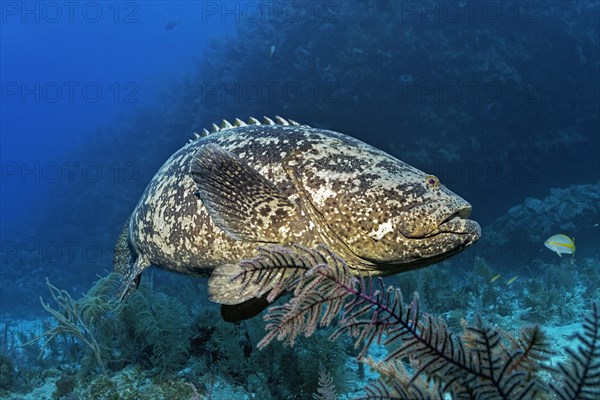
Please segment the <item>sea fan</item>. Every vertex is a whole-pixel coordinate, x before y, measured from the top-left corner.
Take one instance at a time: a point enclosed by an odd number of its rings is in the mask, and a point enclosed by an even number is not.
[[[314,400],[337,400],[338,396],[335,390],[334,380],[325,368],[320,364],[319,373],[319,386],[317,389],[317,393],[312,395]]]
[[[401,398],[440,398],[447,392],[455,399],[523,399],[534,398],[546,391],[546,387],[538,378],[538,372],[542,370],[551,353],[539,327],[525,328],[518,339],[485,324],[479,318],[474,326],[466,327],[462,337],[452,334],[442,319],[420,312],[418,296],[408,305],[404,304],[400,291],[392,287],[385,287],[382,280],[373,281],[353,276],[346,263],[323,245],[314,250],[298,246],[288,247],[270,246],[261,249],[259,256],[242,264],[245,271],[237,279],[252,279],[255,285],[270,276],[280,280],[275,287],[293,289],[293,297],[285,304],[271,307],[265,317],[268,331],[257,347],[263,348],[276,338],[292,346],[299,335],[311,336],[318,326],[327,326],[336,321],[337,329],[330,338],[335,339],[345,333],[355,338],[355,345],[361,348],[359,359],[365,355],[373,342],[384,343],[391,349],[389,355],[377,368],[382,374],[383,378],[367,389],[366,399]],[[563,367],[567,389],[555,391],[564,399],[595,394],[598,387],[599,316],[595,305],[592,314],[586,321],[584,335],[576,335],[582,345],[579,349],[580,354],[570,350],[571,368]],[[403,366],[408,361],[412,374],[407,373]],[[267,274],[263,271],[268,268],[272,271]]]
[[[272,306],[266,316],[268,333],[257,346],[261,349],[276,338],[293,346],[298,335],[303,334],[307,337],[313,334],[318,325],[328,326],[341,310],[345,299],[353,290],[354,278],[343,261],[325,247],[320,247],[318,251],[299,246],[290,247],[270,246],[261,249],[258,257],[241,263],[243,271],[232,279],[241,279],[243,283],[263,284],[264,280],[277,279],[276,283],[268,298],[271,301],[287,289],[294,289],[293,300],[281,306]]]

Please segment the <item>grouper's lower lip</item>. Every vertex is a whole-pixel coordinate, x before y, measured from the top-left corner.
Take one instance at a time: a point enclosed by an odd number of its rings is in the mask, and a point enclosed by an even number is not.
[[[426,235],[426,237],[431,237],[441,233],[448,233],[460,235],[465,235],[469,236],[470,241],[473,242],[477,241],[481,235],[481,228],[477,222],[469,219],[459,218],[454,218],[439,225],[438,228]]]

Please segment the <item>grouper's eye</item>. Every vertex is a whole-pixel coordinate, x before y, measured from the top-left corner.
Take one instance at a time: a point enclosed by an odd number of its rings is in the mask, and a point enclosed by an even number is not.
[[[438,188],[439,186],[439,179],[436,177],[432,175],[427,175],[425,178],[427,185],[432,188]]]

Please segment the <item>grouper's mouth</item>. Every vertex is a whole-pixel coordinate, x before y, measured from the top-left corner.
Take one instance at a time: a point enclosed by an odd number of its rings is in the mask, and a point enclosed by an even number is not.
[[[418,239],[423,243],[431,242],[434,248],[440,249],[439,253],[424,255],[424,263],[429,264],[437,262],[447,258],[461,251],[475,242],[481,237],[481,227],[477,222],[468,218],[471,213],[470,205],[460,209],[449,215],[434,229]]]
[[[408,238],[412,254],[403,257],[391,258],[360,257],[368,263],[377,267],[362,266],[371,274],[380,275],[388,275],[418,269],[442,261],[460,252],[477,241],[481,236],[481,227],[476,221],[461,216],[471,213],[457,212],[448,217],[433,230],[421,237]]]
[[[469,240],[469,244],[478,240],[481,235],[481,228],[477,222],[467,218],[470,214],[470,208],[464,208],[452,214],[442,221],[435,229],[423,236],[423,238],[429,238],[444,233],[448,233],[458,235],[465,235]]]
[[[437,229],[422,238],[422,240],[429,240],[438,239],[452,244],[456,248],[449,251],[453,253],[455,249],[457,253],[466,247],[476,242],[481,236],[481,229],[479,224],[474,220],[459,218],[455,218],[439,225]]]
[[[420,268],[437,263],[459,253],[469,246],[476,242],[481,236],[481,230],[480,226],[476,221],[461,217],[457,215],[453,215],[440,224],[437,228],[423,237],[410,239],[414,242],[415,247],[421,250],[413,256],[400,260],[368,260],[380,265],[381,270],[374,272],[380,275],[389,275],[408,271]]]

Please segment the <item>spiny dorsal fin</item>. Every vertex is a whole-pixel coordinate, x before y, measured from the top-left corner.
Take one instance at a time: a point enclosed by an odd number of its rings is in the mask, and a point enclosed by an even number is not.
[[[247,123],[236,117],[233,124],[227,120],[223,119],[220,126],[214,123],[212,125],[210,131],[204,128],[200,134],[194,132],[195,139],[191,139],[188,143],[191,143],[200,138],[215,133],[220,132],[224,130],[251,125],[268,125],[297,126],[302,125],[293,120],[283,118],[275,115],[274,120],[265,116],[264,115],[262,124],[258,119],[250,116]]]
[[[281,125],[288,126],[290,125],[288,121],[283,118],[279,116],[275,116],[275,121],[279,124]]]

